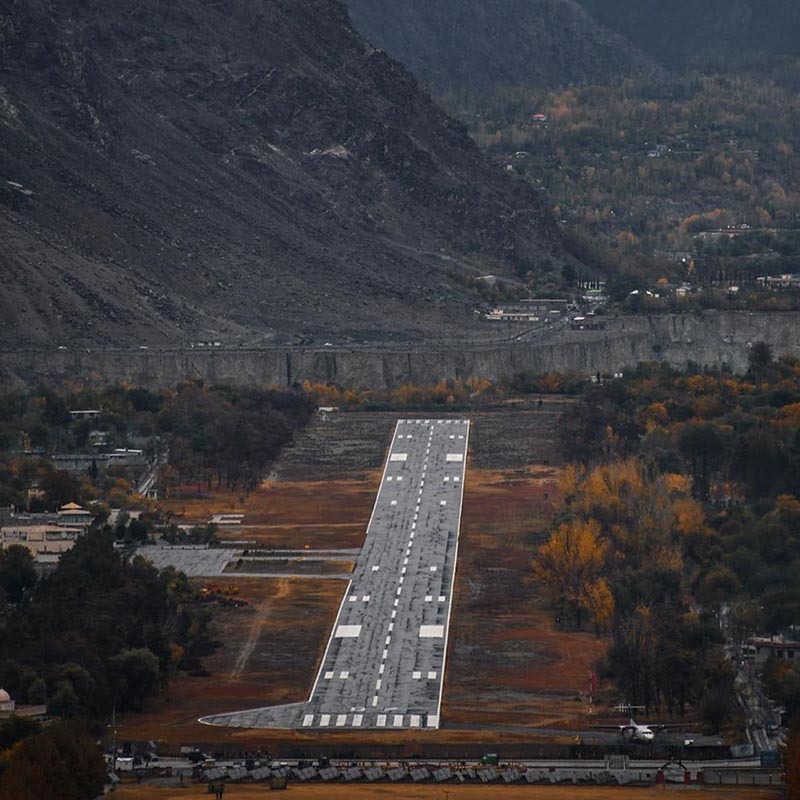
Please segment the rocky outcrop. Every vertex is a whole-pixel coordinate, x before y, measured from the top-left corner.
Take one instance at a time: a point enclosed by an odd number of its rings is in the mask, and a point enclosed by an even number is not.
[[[776,354],[789,353],[800,357],[800,314],[738,314],[709,312],[702,315],[682,315],[609,319],[607,330],[571,332],[547,342],[409,349],[272,348],[259,350],[191,349],[164,350],[24,351],[0,353],[0,382],[4,385],[87,383],[107,384],[122,381],[155,388],[168,388],[185,379],[200,379],[212,384],[285,386],[305,381],[331,383],[346,387],[380,389],[393,388],[407,383],[432,384],[442,379],[478,377],[495,380],[521,372],[573,371],[588,375],[623,371],[643,361],[662,360],[681,368],[692,362],[702,366],[726,366],[736,373],[746,370],[750,347],[759,340],[769,343]]]

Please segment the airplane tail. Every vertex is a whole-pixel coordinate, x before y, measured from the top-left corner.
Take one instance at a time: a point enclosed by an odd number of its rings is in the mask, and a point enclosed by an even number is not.
[[[646,707],[639,705],[635,705],[628,703],[618,703],[614,708],[614,710],[620,713],[624,713],[632,718],[634,710],[642,710]]]

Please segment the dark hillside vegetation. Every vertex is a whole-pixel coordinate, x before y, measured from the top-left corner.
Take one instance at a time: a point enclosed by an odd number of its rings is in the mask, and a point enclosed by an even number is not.
[[[659,72],[657,65],[623,37],[598,24],[573,0],[407,0],[398,3],[387,0],[346,0],[354,23],[369,40],[403,63],[422,80],[438,89],[485,89],[495,86],[533,85],[539,87],[549,87],[588,81],[611,80],[626,76],[656,76]]]
[[[673,66],[712,65],[718,68],[737,67],[764,56],[800,55],[800,6],[791,0],[644,0],[579,0],[602,23],[626,36],[643,50],[663,63]]]
[[[621,268],[648,280],[709,286],[754,284],[759,276],[800,272],[800,105],[798,99],[800,60],[785,60],[783,68],[769,67],[732,74],[687,73],[657,82],[632,80],[616,85],[584,85],[556,91],[533,88],[497,89],[489,93],[446,93],[442,102],[465,120],[479,145],[509,169],[525,178],[547,198],[555,217],[562,221],[566,237],[589,243],[605,255],[593,260],[609,277]],[[771,298],[776,309],[781,299]]]

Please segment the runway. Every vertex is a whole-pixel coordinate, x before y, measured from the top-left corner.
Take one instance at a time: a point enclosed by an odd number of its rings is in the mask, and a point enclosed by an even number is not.
[[[201,718],[203,723],[240,727],[324,729],[371,728],[380,729],[439,728],[441,704],[469,438],[469,420],[408,419],[397,422],[362,549],[330,635],[324,658],[307,702]]]

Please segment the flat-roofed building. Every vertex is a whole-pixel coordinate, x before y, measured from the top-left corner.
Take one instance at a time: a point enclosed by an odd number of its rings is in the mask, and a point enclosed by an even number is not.
[[[84,534],[84,530],[80,528],[70,528],[54,525],[18,525],[12,524],[0,529],[0,548],[15,546],[25,547],[31,554],[39,573],[47,573],[55,567],[63,554],[72,549],[77,539]]]
[[[754,657],[756,662],[760,664],[764,663],[771,657],[783,660],[800,662],[800,641],[787,640],[783,635],[768,637],[752,637],[747,640],[745,647],[747,653]]]

